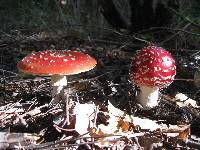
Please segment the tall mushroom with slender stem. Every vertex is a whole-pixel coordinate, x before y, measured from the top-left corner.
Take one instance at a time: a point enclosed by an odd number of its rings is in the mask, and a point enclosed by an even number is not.
[[[96,60],[87,54],[82,53],[77,51],[65,50],[49,50],[45,51],[42,51],[30,54],[20,61],[18,62],[17,66],[19,70],[25,73],[34,75],[45,76],[51,76],[51,85],[53,86],[52,95],[52,99],[51,103],[55,104],[59,102],[60,93],[62,93],[63,87],[67,85],[67,76],[70,75],[79,74],[79,73],[88,71],[92,69],[96,66]]]
[[[176,73],[176,69],[175,60],[174,60],[169,52],[160,47],[154,46],[147,46],[149,47],[145,47],[141,50],[137,51],[134,57],[133,56],[130,72],[130,78],[132,82],[139,86],[140,90],[138,97],[138,101],[143,107],[143,109],[149,109],[155,107],[157,104],[158,106],[159,88],[161,88],[166,87],[172,83],[174,79]]]

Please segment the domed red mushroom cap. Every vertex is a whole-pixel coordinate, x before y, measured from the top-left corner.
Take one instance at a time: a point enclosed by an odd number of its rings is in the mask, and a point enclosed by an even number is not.
[[[30,74],[39,75],[47,75],[45,76],[54,75],[66,75],[77,74],[83,72],[88,71],[92,69],[96,66],[96,60],[87,54],[85,54],[80,52],[68,50],[60,50],[58,51],[49,50],[45,51],[42,51],[34,53],[31,54],[27,56],[17,64],[18,69],[23,72]]]
[[[148,46],[138,51],[132,61],[132,63],[130,71],[130,77],[133,82],[138,85],[153,86],[163,87],[167,86],[173,82],[175,74],[176,74],[176,67],[175,62],[170,53],[163,49],[164,48],[153,46]]]

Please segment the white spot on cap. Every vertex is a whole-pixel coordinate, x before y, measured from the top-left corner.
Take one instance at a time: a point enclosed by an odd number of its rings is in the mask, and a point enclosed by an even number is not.
[[[136,64],[140,64],[141,62],[142,61],[137,61]]]
[[[171,71],[172,70],[176,70],[176,66],[172,67]]]
[[[44,58],[44,60],[48,60],[48,58]]]
[[[66,61],[67,63],[68,59],[63,59],[65,63]]]
[[[159,71],[159,67],[154,67],[155,72],[156,71]]]
[[[163,72],[168,72],[168,70],[166,69],[164,69]]]

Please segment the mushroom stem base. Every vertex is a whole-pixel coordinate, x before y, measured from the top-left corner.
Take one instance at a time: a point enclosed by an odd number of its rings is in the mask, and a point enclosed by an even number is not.
[[[159,87],[145,86],[140,86],[140,91],[138,97],[138,101],[143,107],[143,109],[149,109],[154,107],[158,105],[159,89]]]

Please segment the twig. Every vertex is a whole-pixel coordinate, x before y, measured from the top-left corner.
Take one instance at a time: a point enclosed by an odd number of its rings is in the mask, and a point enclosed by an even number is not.
[[[19,74],[15,73],[14,72],[2,69],[0,69],[0,71],[4,73],[5,72],[12,74],[16,76],[19,76]]]
[[[187,21],[192,25],[200,29],[200,25],[191,20],[187,17],[184,16],[178,12],[174,9],[170,7],[167,7],[177,15],[183,19]]]
[[[93,42],[96,42],[108,44],[118,45],[122,45],[123,43],[112,41],[105,40],[97,39],[92,39]],[[137,47],[142,45],[136,44],[128,44],[131,46],[136,46]]]
[[[192,32],[182,29],[175,29],[167,27],[151,27],[151,28],[139,31],[138,33],[142,33],[155,30],[165,30],[178,31],[184,32],[188,34],[197,35],[195,36],[200,36],[200,34]]]
[[[196,80],[192,79],[187,79],[181,78],[177,78],[173,80],[178,81],[185,81],[192,82]]]
[[[87,139],[94,138],[96,139],[110,137],[116,137],[116,138],[108,140],[107,139],[104,141],[102,140],[101,142],[103,143],[104,142],[108,143],[106,142],[112,142],[120,140],[126,135],[119,134],[105,135],[98,136],[84,137],[85,134],[86,136],[89,132],[76,138],[73,137],[69,139],[61,140],[53,142],[48,142],[43,144],[37,145],[30,145],[26,147],[23,148],[27,148],[27,149],[31,147],[36,150],[36,149],[49,148],[53,147],[54,146],[61,148],[61,147],[63,148],[77,146],[88,144],[90,145],[91,144],[96,144],[100,142],[96,141],[85,142],[82,140],[80,139]],[[130,136],[127,132],[127,136],[131,137],[145,136],[143,135],[146,133],[133,133],[132,136]],[[65,144],[66,143],[70,141],[78,141],[76,140],[80,140],[84,143],[69,144]],[[64,146],[59,146],[57,145],[62,145]],[[64,143],[65,145],[63,145]]]
[[[191,148],[200,149],[200,145],[199,141],[193,141],[189,139],[186,141],[186,145]]]
[[[121,36],[124,36],[130,38],[134,38],[136,40],[146,43],[150,43],[150,42],[144,39],[137,37],[134,35],[126,35],[116,30],[108,28],[104,28],[96,26],[90,26],[76,25],[64,25],[67,26],[73,26],[71,27],[75,26],[80,27],[90,28],[93,27],[91,28],[101,29],[105,30],[110,31],[117,34]]]
[[[178,49],[179,52],[185,51],[188,52],[199,52],[199,50],[197,49]],[[170,51],[176,51],[177,53],[177,49],[170,49]]]
[[[178,32],[166,39],[158,44],[159,45],[163,45],[163,44],[177,36],[181,31],[178,31]],[[183,30],[190,26],[192,24],[190,23],[186,24],[183,28]]]
[[[197,52],[191,55],[191,57],[192,57],[200,53],[200,51]]]
[[[13,39],[16,40],[15,38],[14,38],[9,34],[1,30],[0,31],[0,32],[7,36],[8,37]]]
[[[75,82],[81,83],[91,81],[96,80],[101,77],[105,75],[113,72],[114,71],[116,70],[112,70],[113,71],[109,71],[95,77],[89,79],[85,79],[76,81],[69,82],[72,83],[77,83]],[[115,69],[117,70],[119,69]]]
[[[61,130],[69,132],[76,131],[75,129],[66,129],[59,126],[55,124],[53,126],[58,129]]]

